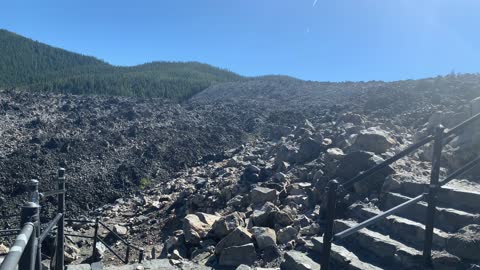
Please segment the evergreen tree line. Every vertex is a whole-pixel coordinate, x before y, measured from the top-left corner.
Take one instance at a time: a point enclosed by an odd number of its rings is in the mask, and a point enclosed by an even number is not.
[[[215,83],[241,80],[242,77],[232,72],[197,62],[155,62],[129,67],[114,66],[93,57],[77,54],[43,44],[7,31],[0,29],[0,88],[14,88],[40,92],[53,92],[77,94],[115,95],[149,97],[159,97],[179,99],[187,98]]]

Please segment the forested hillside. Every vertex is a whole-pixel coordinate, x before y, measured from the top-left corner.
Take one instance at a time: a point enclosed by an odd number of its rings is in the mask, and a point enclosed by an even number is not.
[[[5,30],[0,30],[0,88],[12,88],[23,89],[38,92],[56,92],[78,94],[118,95],[131,96],[178,98],[186,98],[204,89],[217,82],[237,81],[243,78],[232,72],[197,62],[154,62],[136,66],[126,67],[113,66],[96,58],[75,53],[52,47]]]

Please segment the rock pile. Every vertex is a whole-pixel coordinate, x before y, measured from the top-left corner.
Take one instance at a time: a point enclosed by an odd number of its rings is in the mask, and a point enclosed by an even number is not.
[[[202,265],[226,267],[236,267],[242,265],[270,267],[281,267],[285,269],[304,269],[293,265],[305,265],[304,257],[292,251],[307,251],[311,238],[322,234],[321,208],[323,188],[330,179],[335,178],[345,181],[383,160],[382,156],[388,151],[393,151],[400,145],[391,138],[387,132],[377,127],[373,129],[349,129],[351,143],[344,143],[346,130],[341,124],[327,123],[338,130],[334,133],[326,133],[306,119],[301,126],[291,127],[291,133],[277,141],[255,140],[241,147],[227,151],[235,154],[224,160],[189,169],[164,185],[148,190],[142,198],[121,200],[119,203],[96,210],[113,224],[134,213],[127,225],[129,233],[144,243],[154,243],[165,238],[158,256],[175,261],[189,260]],[[380,190],[386,177],[394,172],[391,167],[369,179],[368,185],[355,187],[356,198],[364,198],[373,189]],[[382,141],[389,143],[373,152],[370,146]],[[363,118],[359,115],[349,115],[353,122]],[[355,138],[362,138],[359,144]]]
[[[215,86],[201,93],[185,104],[166,104],[162,101],[143,101],[134,99],[25,94],[14,92],[2,92],[0,98],[2,143],[0,147],[0,203],[13,207],[16,203],[4,198],[9,193],[19,202],[23,186],[13,179],[27,179],[38,173],[41,178],[49,179],[50,168],[56,167],[59,160],[66,160],[71,189],[86,196],[70,196],[71,212],[95,215],[111,225],[115,233],[146,249],[148,261],[144,267],[160,265],[166,269],[208,269],[212,267],[247,269],[255,267],[266,267],[286,269],[319,269],[318,258],[307,254],[311,250],[318,251],[322,244],[325,185],[334,178],[342,183],[388,158],[429,133],[439,124],[451,127],[478,110],[479,99],[461,108],[467,97],[478,94],[478,89],[457,91],[460,85],[444,78],[391,83],[375,82],[342,84],[318,83],[273,77]],[[395,163],[353,187],[348,196],[340,199],[339,214],[351,214],[360,208],[362,219],[382,208],[405,200],[403,193],[412,196],[422,192],[430,171],[431,145],[409,158]],[[454,191],[465,199],[453,201],[448,193],[439,199],[461,203],[472,213],[463,214],[443,209],[439,220],[462,219],[462,227],[448,222],[448,235],[438,234],[448,253],[435,253],[435,260],[450,265],[461,260],[471,260],[477,249],[475,235],[478,231],[476,206],[465,193]],[[480,150],[478,125],[448,142],[441,175],[462,165]],[[355,244],[363,248],[378,248],[376,255],[410,265],[409,259],[418,258],[418,252],[377,233],[365,230]],[[333,256],[343,265],[353,265],[359,269],[378,269],[361,261],[343,246],[334,246]],[[74,263],[82,261],[92,248],[87,242],[73,237],[69,257]],[[396,218],[385,222],[419,233],[422,225]],[[104,262],[119,263],[99,244],[95,249]],[[337,222],[337,228],[346,228],[356,223],[351,220]],[[77,232],[91,233],[91,229],[74,227]],[[101,231],[101,236],[110,239],[107,232]],[[54,184],[48,179],[45,190]],[[116,249],[124,250],[112,240]],[[418,240],[411,233],[409,240]],[[448,87],[437,87],[444,82]],[[420,215],[412,211],[413,218]]]

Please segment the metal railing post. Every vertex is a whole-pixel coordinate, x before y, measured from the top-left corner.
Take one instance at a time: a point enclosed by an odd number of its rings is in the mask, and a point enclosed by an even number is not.
[[[440,125],[436,127],[435,132],[435,136],[433,154],[432,161],[431,178],[430,183],[428,189],[427,201],[428,205],[426,215],[425,233],[424,240],[423,256],[424,262],[424,267],[428,269],[432,266],[431,256],[433,236],[434,222],[436,207],[436,202],[437,192],[439,188],[439,182],[440,166],[443,143],[444,131],[444,127]]]
[[[38,242],[37,241],[40,231],[40,223],[39,219],[40,207],[39,203],[38,181],[33,179],[29,182],[29,196],[30,201],[26,203],[22,206],[20,223],[23,228],[24,223],[25,224],[29,222],[33,223],[34,227],[31,235],[19,262],[19,269],[27,269],[34,270],[36,263],[36,255]]]
[[[39,181],[35,179],[31,179],[29,183],[30,200],[38,205],[38,208],[35,214],[34,222],[34,230],[31,238],[32,244],[31,264],[30,267],[31,270],[41,270],[41,250],[39,250],[39,243],[38,238],[41,232],[40,223],[40,200],[39,185]]]
[[[129,263],[130,249],[130,243],[128,243],[126,251],[125,264],[128,264]]]
[[[65,192],[58,193],[58,213],[62,213],[62,216],[58,222],[57,225],[56,252],[55,250],[56,256],[55,270],[64,270],[64,232],[65,196]],[[58,172],[58,190],[65,191],[65,168],[60,168]]]
[[[35,269],[38,270],[42,270],[42,262],[41,264],[42,258],[42,243],[38,237],[36,243],[37,241],[36,260],[36,265]]]
[[[331,246],[333,238],[334,221],[335,217],[337,196],[337,192],[339,184],[337,180],[330,180],[327,186],[327,202],[326,209],[327,207],[325,230],[323,237],[323,244],[321,262],[321,270],[328,270],[329,266]]]
[[[97,218],[95,218],[94,232],[93,241],[92,259],[92,261],[94,261],[96,260],[96,248],[98,233],[99,223],[99,219]]]
[[[139,263],[143,263],[142,262],[144,258],[144,249],[142,248],[140,248],[139,253]]]

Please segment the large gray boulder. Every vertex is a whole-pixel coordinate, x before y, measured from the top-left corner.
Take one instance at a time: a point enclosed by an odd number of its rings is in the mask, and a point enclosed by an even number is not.
[[[238,227],[242,227],[245,226],[245,223],[242,216],[238,212],[234,212],[230,214],[219,219],[215,221],[212,227],[212,232],[213,236],[217,239],[220,239],[224,237],[230,233]]]
[[[296,156],[298,152],[297,148],[291,145],[286,144],[283,144],[279,145],[276,151],[275,164],[277,165],[281,163],[281,162],[294,163],[296,160]]]
[[[216,245],[215,250],[215,254],[220,254],[224,251],[223,250],[229,247],[235,246],[239,246],[251,243],[253,243],[253,241],[252,234],[245,228],[241,227],[237,227],[237,228],[224,238]]]
[[[272,223],[271,217],[273,212],[280,210],[274,204],[270,202],[266,202],[260,209],[255,209],[250,217],[253,223],[253,225],[261,227],[271,227],[273,222]]]
[[[259,181],[260,179],[260,173],[261,169],[256,166],[251,164],[245,168],[244,172],[241,176],[241,182],[251,183],[255,183]]]
[[[280,229],[277,234],[277,242],[280,244],[285,244],[292,240],[295,240],[297,237],[299,232],[296,228],[291,226],[287,226],[287,227]]]
[[[338,148],[331,148],[327,149],[324,155],[325,168],[327,175],[332,176],[334,173],[339,161],[345,157],[345,154],[342,149]]]
[[[122,236],[126,236],[128,233],[128,231],[126,227],[122,226],[117,224],[113,226],[113,230],[117,235]]]
[[[267,201],[260,209],[255,209],[250,217],[254,225],[260,227],[268,227],[272,228],[279,227],[283,227],[289,225],[293,223],[293,216],[285,211],[281,210],[272,203]]]
[[[372,152],[379,154],[386,152],[390,148],[396,144],[396,142],[394,138],[390,136],[387,132],[383,130],[378,127],[372,127],[365,130],[360,131],[360,132],[356,138],[352,148],[359,150],[362,150]]]
[[[221,217],[202,213],[197,214],[190,214],[185,217],[183,223],[183,229],[185,237],[185,242],[193,244],[199,244],[200,240],[206,237],[212,228],[212,226],[216,220],[217,220]]]
[[[262,205],[266,202],[271,202],[275,203],[278,199],[277,192],[275,189],[273,189],[262,187],[256,187],[251,191],[250,195],[251,203],[255,205]]]
[[[220,255],[218,261],[220,266],[227,266],[234,267],[238,266],[242,264],[249,265],[253,265],[256,259],[256,255],[255,248],[252,242],[244,245],[236,246],[232,246],[224,249]]]
[[[251,231],[259,249],[259,250],[263,250],[269,247],[276,247],[276,235],[275,230],[272,229],[267,227],[253,227]]]
[[[310,137],[308,137],[301,142],[300,145],[298,152],[296,156],[296,162],[301,163],[305,163],[313,160],[317,158],[320,154],[323,146],[322,145],[320,140],[320,142]]]
[[[383,158],[374,154],[374,153],[362,151],[356,151],[358,152],[353,152],[345,156],[340,162],[336,170],[335,176],[343,181],[351,179],[360,173],[369,169],[383,162]],[[354,185],[355,192],[361,195],[367,195],[374,191],[380,191],[387,176],[395,172],[389,165],[383,169],[372,175],[363,181],[359,182]]]

